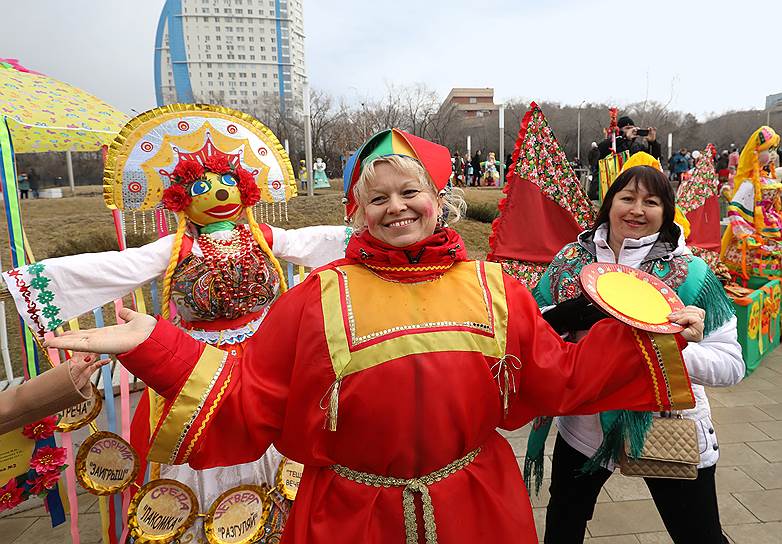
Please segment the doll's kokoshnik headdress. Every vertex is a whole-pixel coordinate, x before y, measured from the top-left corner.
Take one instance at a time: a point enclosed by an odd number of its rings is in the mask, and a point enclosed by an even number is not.
[[[130,120],[122,129],[109,148],[104,171],[104,199],[108,207],[132,213],[135,227],[135,213],[141,211],[144,227],[147,221],[143,212],[166,210],[174,212],[178,217],[176,238],[164,280],[162,312],[167,318],[171,276],[176,266],[182,241],[188,223],[185,211],[190,199],[185,187],[203,176],[205,171],[235,174],[246,216],[255,240],[267,255],[279,274],[281,290],[286,289],[283,273],[256,223],[252,207],[259,202],[260,219],[287,216],[287,201],[296,195],[296,184],[288,155],[270,130],[252,116],[225,107],[199,104],[174,104],[147,111]]]

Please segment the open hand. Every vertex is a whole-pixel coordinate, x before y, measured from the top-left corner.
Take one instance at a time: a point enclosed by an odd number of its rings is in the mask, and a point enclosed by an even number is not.
[[[47,347],[85,352],[117,354],[129,351],[145,341],[151,334],[156,324],[156,318],[124,308],[119,313],[119,317],[127,322],[123,324],[93,329],[87,329],[75,331],[68,331],[59,336],[48,339],[43,343]]]
[[[672,313],[668,316],[669,320],[685,327],[681,334],[684,339],[689,342],[698,342],[703,340],[705,312],[703,309],[693,306],[686,306],[682,309]]]
[[[105,364],[109,362],[109,359],[100,359],[95,353],[74,352],[70,360],[70,374],[77,389],[82,390],[89,381],[94,372]]]

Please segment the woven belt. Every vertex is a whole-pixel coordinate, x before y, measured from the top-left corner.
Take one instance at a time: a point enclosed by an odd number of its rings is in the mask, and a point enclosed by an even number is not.
[[[425,538],[426,544],[438,544],[434,515],[434,507],[427,487],[455,473],[471,463],[480,451],[479,447],[461,458],[436,471],[417,478],[406,479],[383,476],[353,470],[341,465],[333,465],[329,468],[340,476],[355,482],[374,487],[404,487],[402,495],[406,540],[406,544],[418,544],[418,531],[414,501],[414,493],[420,493],[422,501]]]

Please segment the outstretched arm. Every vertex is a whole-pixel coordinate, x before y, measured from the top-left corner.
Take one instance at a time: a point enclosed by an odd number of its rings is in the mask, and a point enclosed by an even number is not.
[[[521,361],[516,398],[503,425],[512,428],[522,425],[539,415],[586,414],[615,409],[658,410],[689,408],[694,404],[688,377],[680,352],[687,342],[680,336],[664,335],[652,341],[645,332],[635,330],[612,319],[606,319],[595,324],[585,338],[577,343],[566,343],[542,318],[529,292],[514,279],[506,279],[509,312],[508,341],[506,353],[517,354]],[[698,327],[702,332],[702,321],[692,310],[678,319],[695,330],[696,339]]]
[[[49,259],[4,272],[2,276],[21,316],[29,327],[40,334],[56,329],[61,323],[123,296],[159,276],[164,272],[172,251],[172,235],[138,248],[130,248],[126,250],[83,254]]]

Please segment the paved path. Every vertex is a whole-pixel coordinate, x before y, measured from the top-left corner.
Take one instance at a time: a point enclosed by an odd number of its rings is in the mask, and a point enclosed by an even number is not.
[[[715,426],[718,434],[721,454],[717,470],[717,486],[722,523],[726,533],[735,544],[782,544],[782,347],[765,359],[761,365],[751,376],[735,387],[709,390]],[[643,481],[615,474],[611,477],[600,495],[593,520],[589,523],[587,542],[594,544],[662,544],[671,543]],[[22,512],[16,511],[0,519],[0,541],[7,544],[69,543],[70,539],[67,523],[53,529],[41,507]],[[82,544],[97,544],[100,540],[99,531],[100,523],[96,498],[83,493],[79,498],[81,540]],[[541,535],[548,489],[545,482],[540,496],[533,498],[535,520]],[[528,428],[507,435],[522,465]],[[550,474],[550,456],[553,442],[550,438],[547,450],[546,474]]]

